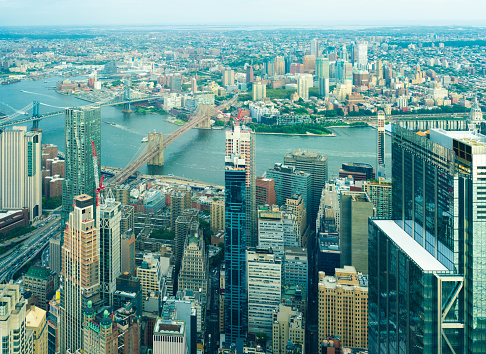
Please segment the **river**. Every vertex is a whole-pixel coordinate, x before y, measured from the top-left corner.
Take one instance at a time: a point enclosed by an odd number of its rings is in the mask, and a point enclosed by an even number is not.
[[[260,175],[277,162],[283,162],[284,153],[300,149],[316,151],[328,157],[329,177],[337,176],[341,164],[345,162],[356,162],[369,163],[376,167],[376,130],[369,127],[357,127],[353,128],[333,128],[336,137],[265,135],[256,135],[256,174]],[[143,173],[164,174],[172,174],[214,184],[224,185],[224,130],[204,130],[192,129],[169,146],[164,153],[165,165],[161,167],[152,167],[144,166],[139,170]],[[120,108],[106,107],[102,109],[102,121],[114,122],[117,126],[101,123],[102,144],[101,163],[106,166],[123,167],[128,164],[141,145],[141,139],[150,131],[162,132],[167,135],[179,127],[166,121],[167,116],[159,114],[138,115],[122,113]],[[26,80],[10,85],[0,85],[0,110],[9,115],[36,100],[51,106],[41,106],[40,110],[41,114],[60,109],[56,107],[68,107],[86,105],[87,103],[74,97],[58,94],[52,89],[61,77],[51,77],[44,80],[33,81]],[[60,115],[42,120],[39,125],[43,131],[42,144],[50,143],[58,145],[60,150],[64,152],[64,117]],[[391,176],[391,150],[390,137],[386,135],[386,148],[387,176]]]

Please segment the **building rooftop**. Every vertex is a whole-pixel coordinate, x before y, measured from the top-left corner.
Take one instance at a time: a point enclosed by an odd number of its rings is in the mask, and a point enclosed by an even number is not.
[[[47,279],[51,274],[51,273],[50,269],[43,267],[35,266],[31,266],[25,276],[39,279]]]
[[[375,224],[400,248],[401,248],[415,264],[425,272],[449,272],[448,269],[428,252],[416,241],[408,234],[393,220],[374,220]]]
[[[154,334],[158,334],[175,335],[180,334],[178,335],[183,335],[185,331],[185,322],[181,320],[164,320],[160,318],[158,318],[154,328]]]

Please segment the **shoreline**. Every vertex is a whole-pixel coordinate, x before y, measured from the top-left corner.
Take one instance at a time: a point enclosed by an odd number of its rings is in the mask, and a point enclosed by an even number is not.
[[[325,137],[334,137],[337,136],[333,133],[329,134],[315,134],[307,132],[305,133],[307,134],[297,134],[281,133],[263,132],[254,132],[254,134],[269,135],[277,135],[296,136],[306,136]]]

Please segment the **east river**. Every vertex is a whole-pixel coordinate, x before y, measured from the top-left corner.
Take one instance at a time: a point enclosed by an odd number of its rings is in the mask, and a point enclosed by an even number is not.
[[[258,176],[277,162],[283,162],[284,154],[298,149],[315,151],[327,156],[330,177],[336,177],[343,162],[356,162],[369,163],[376,167],[376,130],[369,127],[351,128],[332,128],[335,137],[268,135],[256,134],[256,170]],[[164,152],[165,165],[161,167],[150,167],[144,166],[139,170],[143,173],[162,174],[171,174],[218,185],[224,185],[224,130],[204,130],[192,129],[174,142]],[[141,146],[141,140],[150,131],[162,132],[167,135],[179,127],[166,121],[167,115],[156,114],[138,115],[134,113],[128,114],[122,113],[120,108],[112,107],[103,107],[101,120],[115,123],[116,125],[101,123],[102,146],[101,151],[101,163],[106,166],[123,167],[129,163]],[[53,77],[44,80],[33,81],[24,79],[19,83],[7,85],[0,85],[0,110],[9,115],[21,109],[36,100],[49,106],[41,105],[40,114],[59,110],[65,107],[81,106],[89,103],[70,96],[58,94],[52,88],[63,78]],[[58,145],[60,150],[64,152],[64,116],[60,115],[41,120],[39,126],[43,130],[42,144],[50,143]],[[386,148],[387,176],[390,176],[391,160],[390,137],[386,135]]]

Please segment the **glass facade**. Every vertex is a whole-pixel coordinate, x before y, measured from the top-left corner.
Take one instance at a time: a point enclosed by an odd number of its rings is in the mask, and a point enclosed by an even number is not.
[[[246,173],[244,169],[226,169],[225,174],[225,267],[225,340],[227,345],[235,344],[242,349],[243,341],[246,336],[248,311],[247,306],[246,252],[247,243],[246,236]]]

